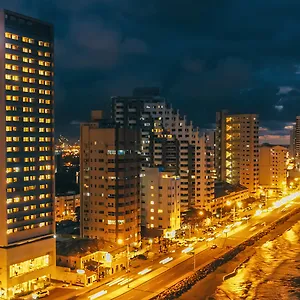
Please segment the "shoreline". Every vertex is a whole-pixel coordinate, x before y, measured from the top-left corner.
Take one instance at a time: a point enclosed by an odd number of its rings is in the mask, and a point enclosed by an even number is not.
[[[212,300],[215,298],[213,296],[217,288],[222,284],[224,278],[235,271],[239,266],[242,267],[244,263],[254,256],[256,252],[256,248],[261,247],[265,242],[276,239],[277,237],[282,235],[294,225],[299,222],[299,213],[290,218],[285,222],[270,232],[265,236],[256,242],[245,250],[241,252],[231,260],[217,268],[215,271],[209,274],[203,279],[198,282],[188,291],[176,299],[183,300]]]

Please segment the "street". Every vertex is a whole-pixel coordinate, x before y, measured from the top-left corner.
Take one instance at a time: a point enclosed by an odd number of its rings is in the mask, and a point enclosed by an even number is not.
[[[127,287],[126,280],[124,286],[118,283],[112,286],[107,285],[93,291],[93,292],[80,297],[80,299],[87,299],[102,291],[108,292],[100,297],[103,299],[122,299],[126,300],[143,299],[151,298],[160,290],[167,289],[172,283],[185,274],[193,271],[194,265],[194,260],[193,255],[180,253],[177,252],[170,256],[174,259],[161,267],[154,265],[151,272],[146,275],[142,276],[130,274],[129,278],[130,288]],[[300,200],[298,197],[291,206],[289,203],[283,212],[281,207],[268,212],[260,212],[250,220],[241,224],[235,229],[228,233],[228,237],[220,237],[211,242],[207,246],[206,242],[198,243],[196,251],[195,260],[196,268],[200,267],[221,254],[227,251],[226,246],[235,246],[239,244],[255,234],[271,223],[289,212],[300,204]],[[211,244],[216,244],[219,246],[215,249],[210,249]]]

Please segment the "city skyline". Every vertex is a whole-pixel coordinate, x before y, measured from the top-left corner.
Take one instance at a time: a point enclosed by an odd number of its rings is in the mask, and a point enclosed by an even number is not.
[[[262,3],[240,4],[234,0],[226,7],[223,1],[216,3],[193,3],[189,1],[183,5],[180,1],[164,2],[153,1],[143,8],[136,0],[129,1],[127,6],[118,1],[75,1],[71,4],[54,1],[47,3],[47,10],[39,3],[33,4],[27,1],[4,1],[2,6],[54,23],[57,43],[56,56],[56,89],[57,107],[56,112],[57,132],[75,136],[79,131],[79,123],[88,120],[89,111],[109,106],[110,95],[124,96],[129,95],[135,86],[158,86],[162,88],[162,94],[201,128],[213,128],[215,110],[228,109],[234,113],[259,113],[261,121],[261,141],[282,144],[288,144],[288,132],[299,108],[299,75],[297,30],[299,22],[295,13],[299,8],[299,4],[282,1],[268,4]],[[79,106],[75,110],[73,102]],[[238,23],[239,32],[235,29]],[[255,18],[256,22],[249,22]]]
[[[229,295],[237,299],[251,297],[269,299],[299,295],[300,207],[300,108],[296,81],[300,68],[295,55],[293,61],[276,43],[287,39],[286,33],[295,28],[295,22],[278,25],[289,14],[298,7],[272,1],[272,16],[264,4],[241,5],[237,0],[217,1],[201,4],[188,0],[183,4],[180,0],[150,1],[145,6],[135,0],[96,0],[75,0],[70,4],[46,0],[43,5],[21,0],[10,0],[9,9],[0,9],[0,188],[0,299],[96,300],[149,299],[153,300],[222,298]],[[260,23],[260,14],[268,18],[268,27]],[[284,70],[278,66],[293,65],[293,69]],[[253,15],[257,17],[254,22],[244,22]],[[193,52],[199,45],[203,54]],[[287,77],[287,72],[292,72],[295,78]],[[211,23],[216,16],[219,22]]]

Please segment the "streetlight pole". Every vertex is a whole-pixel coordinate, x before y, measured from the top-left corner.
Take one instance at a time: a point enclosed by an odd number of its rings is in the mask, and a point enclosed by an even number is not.
[[[130,272],[129,267],[129,245],[128,243],[126,247],[127,257],[127,279],[128,289],[129,287],[129,270]]]

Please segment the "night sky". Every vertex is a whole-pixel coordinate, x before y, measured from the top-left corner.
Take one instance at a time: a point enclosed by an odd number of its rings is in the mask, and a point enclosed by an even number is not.
[[[261,121],[261,134],[265,136],[263,140],[278,143],[288,143],[289,129],[300,109],[300,4],[298,0],[159,0],[1,0],[1,7],[45,20],[55,25],[56,43],[55,47],[56,69],[56,132],[76,136],[80,133],[78,124],[83,121],[87,121],[91,110],[109,108],[110,95],[130,95],[133,88],[137,86],[160,86],[164,96],[198,125],[203,128],[213,128],[215,119],[215,111],[227,108],[233,112],[259,113]]]

